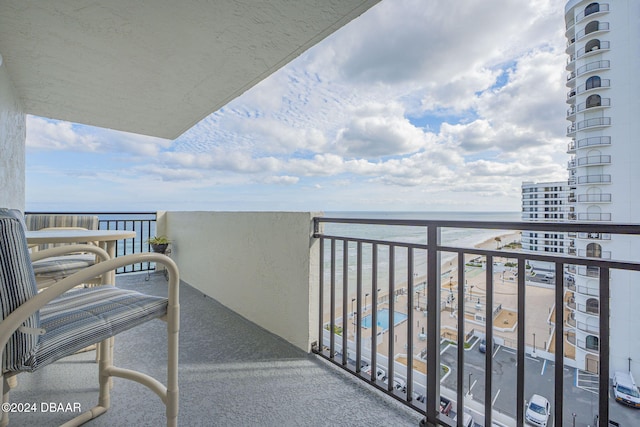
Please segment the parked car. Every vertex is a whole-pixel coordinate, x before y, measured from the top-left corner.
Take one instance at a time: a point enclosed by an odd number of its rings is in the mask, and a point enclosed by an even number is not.
[[[440,413],[445,414],[443,415],[449,416],[450,412],[452,408],[452,401],[442,396],[440,396]]]
[[[640,408],[640,394],[631,373],[616,371],[613,378],[613,390],[616,401],[631,407]]]
[[[482,339],[480,342],[478,349],[480,353],[486,353],[486,339]]]
[[[548,400],[540,395],[534,394],[531,398],[527,404],[525,414],[525,418],[527,422],[536,426],[545,427],[547,426],[550,413],[550,404]]]

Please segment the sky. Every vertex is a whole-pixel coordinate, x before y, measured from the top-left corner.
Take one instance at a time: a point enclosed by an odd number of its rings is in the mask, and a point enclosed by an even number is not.
[[[32,116],[27,117],[26,207],[28,211],[145,211],[168,210],[291,211],[521,211],[521,183],[567,180],[566,62],[564,30],[564,0],[515,1],[511,0],[384,0],[173,141]]]

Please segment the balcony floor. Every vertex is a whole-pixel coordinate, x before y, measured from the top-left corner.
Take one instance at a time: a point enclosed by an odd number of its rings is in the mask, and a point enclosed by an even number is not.
[[[180,383],[180,407],[179,424],[185,426],[370,426],[374,425],[417,426],[421,417],[392,399],[368,387],[349,375],[314,356],[304,352],[235,313],[184,283],[181,289]],[[97,368],[94,351],[72,356],[32,374],[19,374],[18,387],[11,392],[11,402],[37,403],[38,414],[10,414],[10,425],[58,425],[74,416],[70,413],[40,413],[40,402],[80,403],[83,412],[95,405],[98,393]],[[166,377],[166,347],[164,322],[154,321],[119,335],[116,341],[115,360],[117,365],[150,373],[163,382]],[[115,378],[110,411],[85,425],[92,426],[136,425],[164,425],[164,407],[157,396],[140,384]],[[118,275],[117,284],[124,288],[134,288],[149,294],[166,294],[166,281],[161,274],[153,274],[147,283],[144,274]]]

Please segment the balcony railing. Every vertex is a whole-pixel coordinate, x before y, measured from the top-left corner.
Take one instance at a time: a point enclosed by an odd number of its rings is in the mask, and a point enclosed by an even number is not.
[[[583,148],[593,146],[607,145],[611,145],[611,136],[602,136],[600,137],[594,137],[584,138],[577,141],[574,148]]]
[[[589,175],[579,176],[577,180],[577,184],[582,184],[607,183],[605,184],[611,183],[611,175],[607,174],[596,174],[594,175]]]
[[[587,64],[578,68],[576,72],[577,77],[581,75],[592,71],[604,69],[610,69],[610,60],[600,60],[598,61],[594,61]]]
[[[577,51],[576,58],[579,58],[578,59],[587,54],[600,52],[604,50],[609,50],[610,48],[610,42],[608,41],[600,41],[600,44],[592,47],[587,50],[586,48],[582,48]]]
[[[148,239],[156,234],[156,212],[28,212],[25,214],[68,215],[94,215],[99,217],[99,230],[119,230],[136,231],[136,237],[118,241],[116,247],[116,256],[120,256],[128,254],[150,251],[150,246],[147,242]],[[140,263],[117,269],[116,274],[155,270],[155,263]]]
[[[575,19],[574,24],[578,23],[588,16],[601,13],[608,12],[609,10],[609,4],[603,3],[598,4],[594,4],[594,6],[590,8],[586,8],[585,11],[581,12],[577,14]]]
[[[494,342],[494,291],[500,282],[494,272],[496,258],[508,258],[517,272],[513,278],[517,291],[517,337],[510,346],[515,356],[516,381],[514,413],[509,424],[524,425],[525,391],[525,353],[531,349],[525,343],[525,316],[528,309],[538,309],[524,303],[528,261],[546,262],[554,266],[553,293],[556,308],[564,306],[564,272],[566,266],[599,268],[599,329],[601,333],[597,344],[578,340],[578,346],[598,355],[600,369],[598,375],[598,427],[607,427],[609,418],[609,334],[610,330],[609,283],[612,270],[640,271],[640,262],[617,261],[525,252],[514,249],[481,249],[443,242],[443,230],[467,230],[533,231],[563,233],[602,233],[640,235],[640,226],[615,224],[548,223],[365,219],[316,217],[314,221],[314,237],[319,238],[319,340],[314,346],[314,352],[368,384],[396,399],[424,416],[427,424],[452,426],[454,422],[441,411],[441,399],[446,391],[454,401],[454,411],[458,414],[465,412],[465,398],[472,388],[465,388],[465,343],[468,337],[465,316],[457,316],[455,339],[457,359],[452,369],[456,376],[456,390],[450,390],[441,385],[441,375],[423,375],[416,367],[423,362],[427,372],[441,373],[441,312],[448,305],[444,301],[456,301],[458,312],[475,311],[484,322],[486,342]],[[564,310],[555,310],[553,337],[555,348],[553,424],[562,426],[564,411],[564,365],[565,331]],[[484,402],[484,426],[490,426],[495,421],[504,422],[504,415],[492,408],[493,351],[485,351],[484,396],[474,396],[473,403]],[[484,261],[485,293],[480,296],[464,286],[451,287],[453,283],[466,284],[465,262],[470,258]],[[359,232],[364,226],[383,227],[385,236],[395,236],[398,227],[411,227],[423,230],[414,235],[423,237],[406,241],[389,237],[369,237]],[[409,355],[403,365],[388,358],[399,353]],[[442,265],[443,254],[456,257]],[[387,311],[377,309],[383,300]],[[414,359],[414,355],[426,356],[424,360]],[[407,302],[396,302],[399,295]],[[422,262],[423,270],[417,271]]]

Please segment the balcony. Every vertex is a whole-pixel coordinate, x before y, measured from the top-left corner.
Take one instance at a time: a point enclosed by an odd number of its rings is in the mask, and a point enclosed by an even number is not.
[[[610,41],[599,41],[599,44],[595,44],[595,45],[579,49],[576,54],[576,60],[586,56],[597,54],[610,49]]]
[[[581,76],[588,73],[595,71],[601,70],[605,70],[610,68],[610,60],[600,60],[598,61],[594,61],[584,65],[578,68],[575,73],[575,76]]]
[[[576,141],[575,146],[579,149],[589,147],[602,146],[607,145],[611,145],[611,136],[601,136],[599,137],[594,137],[584,138]]]
[[[605,3],[600,3],[594,2],[586,8],[581,12],[576,15],[574,25],[580,22],[587,17],[591,17],[600,16],[610,11],[609,4]]]
[[[610,24],[607,22],[594,22],[593,28],[591,28],[587,24],[587,28],[580,30],[576,35],[575,40],[578,41],[582,39],[587,36],[592,35],[606,31],[610,30]]]
[[[598,194],[584,194],[578,195],[577,202],[580,203],[610,203],[612,199],[612,195],[609,193],[600,193]]]
[[[565,363],[553,364],[570,351],[565,335],[563,310],[553,311],[555,328],[548,330],[547,311],[528,304],[522,291],[513,308],[514,331],[506,331],[501,315],[508,317],[497,297],[506,286],[523,290],[530,277],[526,272],[528,260],[552,263],[556,282],[563,283],[565,265],[600,268],[600,299],[607,302],[610,270],[640,271],[640,263],[578,258],[572,256],[525,253],[516,248],[479,247],[454,244],[447,239],[449,229],[521,232],[527,230],[560,234],[602,232],[639,235],[640,227],[608,224],[522,223],[467,221],[386,220],[314,217],[311,213],[281,213],[161,212],[151,229],[172,238],[172,254],[181,269],[182,327],[180,365],[182,399],[180,418],[181,425],[201,425],[205,419],[216,425],[276,424],[281,425],[416,425],[424,417],[433,425],[453,426],[453,419],[438,412],[441,395],[453,401],[453,412],[472,411],[477,424],[522,425],[524,418],[526,363],[531,353],[541,353],[553,381],[547,395],[552,399],[554,424],[571,422],[571,410],[562,391],[573,384],[564,377]],[[92,353],[82,353],[32,375],[22,375],[12,401],[77,401],[89,408],[86,385],[69,377],[69,371],[82,372],[81,378],[90,377],[95,369]],[[512,356],[515,393],[501,397],[511,403],[511,409],[492,407],[501,399],[491,394],[499,384],[489,368],[473,376],[479,383],[472,398],[468,376],[473,352],[465,351],[466,343],[476,346],[480,334]],[[137,386],[116,382],[111,411],[94,421],[95,425],[161,424],[163,415],[152,395],[146,400],[144,413],[130,406],[142,397]],[[116,359],[144,366],[151,373],[163,370],[154,358],[142,360],[131,349],[154,345],[156,336],[152,329],[122,335],[116,346]],[[117,275],[117,284],[159,294],[163,293],[164,276],[152,273],[150,281],[137,281],[145,272]],[[598,387],[600,396],[608,396],[609,360],[608,341],[603,340],[598,348],[601,365]],[[12,417],[15,423],[52,424],[68,418],[68,414],[22,414]],[[465,262],[481,258],[486,266],[477,277],[483,278],[485,289],[456,286],[473,276]],[[421,369],[440,373],[443,360],[442,338],[447,336],[456,362],[447,366],[447,376],[423,375]],[[544,328],[539,331],[516,327],[538,311],[544,315]],[[596,397],[592,404],[600,417],[607,420],[618,407]],[[471,329],[464,316],[449,317],[454,301],[460,313],[471,311],[484,320]],[[397,326],[394,318],[382,331],[380,310],[384,304],[390,313],[399,312],[406,317]],[[409,241],[390,237],[406,227],[423,230],[423,238]],[[608,335],[609,305],[601,305],[598,328]],[[564,290],[562,285],[548,288],[553,301],[563,304]],[[488,367],[497,362],[498,352],[487,351],[480,358]],[[363,227],[381,227],[386,238],[362,234]],[[457,322],[458,335],[440,328],[451,321]],[[370,351],[372,338],[381,336],[376,351]],[[389,361],[386,354],[415,356]],[[387,381],[377,377],[377,368],[385,368]],[[512,261],[508,269],[503,262],[493,264],[504,257]],[[393,380],[402,380],[403,387],[396,387]],[[122,249],[136,245],[135,240]]]
[[[588,84],[578,86],[577,91],[578,95],[591,91],[605,88],[609,88],[611,87],[611,83],[610,79],[600,79],[599,82],[593,83],[589,85],[586,85]]]
[[[592,184],[607,184],[611,183],[611,175],[605,174],[597,174],[593,175],[578,176],[577,181],[577,185]]]

